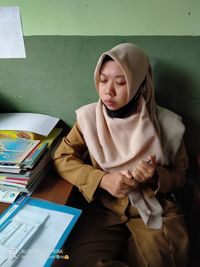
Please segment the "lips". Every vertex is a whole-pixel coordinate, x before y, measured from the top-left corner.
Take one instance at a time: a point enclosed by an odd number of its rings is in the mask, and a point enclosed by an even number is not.
[[[115,102],[110,100],[104,100],[104,104],[108,107],[114,107],[115,106]]]

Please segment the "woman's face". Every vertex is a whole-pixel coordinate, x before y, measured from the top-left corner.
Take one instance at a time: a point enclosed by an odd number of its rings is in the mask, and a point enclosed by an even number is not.
[[[124,73],[120,67],[115,61],[111,60],[106,62],[105,62],[100,71],[100,76],[98,88],[99,92],[99,95],[102,101],[107,107],[108,109],[112,110],[116,110],[122,107],[127,104],[127,85]]]

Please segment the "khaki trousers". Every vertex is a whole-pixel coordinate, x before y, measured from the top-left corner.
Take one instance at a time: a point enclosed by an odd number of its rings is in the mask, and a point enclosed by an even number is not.
[[[150,229],[146,227],[140,218],[132,216],[125,223],[121,223],[119,216],[112,213],[99,204],[90,203],[84,211],[67,241],[66,249],[70,259],[66,262],[66,266],[73,267],[138,267],[183,267],[187,266],[188,258],[188,240],[186,228],[181,214],[174,214],[174,212],[164,218],[163,228],[158,230]]]

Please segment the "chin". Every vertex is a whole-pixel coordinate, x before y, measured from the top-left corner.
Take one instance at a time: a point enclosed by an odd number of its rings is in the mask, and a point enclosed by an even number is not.
[[[108,109],[114,111],[118,109],[118,108],[108,105],[105,105]]]

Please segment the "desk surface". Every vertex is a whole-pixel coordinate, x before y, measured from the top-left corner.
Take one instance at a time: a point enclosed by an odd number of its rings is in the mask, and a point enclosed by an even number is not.
[[[42,181],[32,194],[32,197],[35,197],[50,201],[55,202],[59,204],[66,204],[70,195],[72,191],[73,185],[58,176],[58,175],[54,173],[56,172],[50,171],[43,179]],[[0,202],[0,215],[7,208],[8,208],[10,204]]]

